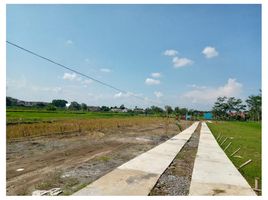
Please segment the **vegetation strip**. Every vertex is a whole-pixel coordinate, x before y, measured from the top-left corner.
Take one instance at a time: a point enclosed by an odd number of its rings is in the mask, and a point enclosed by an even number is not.
[[[165,118],[149,117],[133,117],[131,118],[125,118],[89,119],[84,119],[76,120],[78,119],[57,121],[52,123],[45,123],[23,124],[13,125],[7,126],[7,139],[12,140],[16,138],[24,139],[29,139],[29,137],[46,136],[64,135],[74,133],[74,132],[79,133],[89,133],[93,131],[104,131],[111,128],[118,128],[124,126],[130,126],[134,124],[141,125],[148,123],[159,123],[165,120]],[[171,120],[170,118],[166,120]]]
[[[262,126],[260,122],[248,122],[226,121],[215,121],[212,123],[208,123],[208,126],[212,132],[215,138],[220,133],[226,137],[231,138],[232,144],[226,151],[226,154],[236,167],[238,167],[245,162],[250,159],[253,161],[250,164],[239,170],[240,172],[246,179],[253,189],[255,186],[255,177],[260,178],[259,186],[261,190],[261,179],[262,175],[261,168],[262,164],[261,147],[261,128]],[[224,148],[225,146],[221,147]]]

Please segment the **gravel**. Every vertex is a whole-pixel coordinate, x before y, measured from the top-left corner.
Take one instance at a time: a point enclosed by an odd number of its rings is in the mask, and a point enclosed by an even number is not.
[[[176,196],[188,196],[190,186],[192,173],[197,150],[199,141],[200,129],[200,124],[195,131],[192,136],[182,149],[177,155],[171,164],[161,176],[155,186],[150,193],[151,196],[157,195]]]

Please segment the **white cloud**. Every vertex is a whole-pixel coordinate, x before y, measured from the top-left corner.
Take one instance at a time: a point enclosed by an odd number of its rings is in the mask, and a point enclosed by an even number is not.
[[[139,94],[135,94],[131,92],[123,93],[124,92],[120,92],[116,94],[115,93],[114,98],[124,98],[132,96],[137,96],[141,97],[143,95]]]
[[[111,72],[111,70],[107,68],[101,68],[100,71],[102,72],[106,72],[107,73]]]
[[[89,79],[82,81],[83,84],[91,84],[93,81]]]
[[[214,47],[208,46],[204,48],[202,52],[205,56],[205,57],[209,59],[210,58],[212,58],[218,56],[219,54]]]
[[[71,40],[69,39],[64,43],[67,45],[73,45],[75,43]]]
[[[226,84],[223,86],[218,88],[219,92],[218,90],[219,95],[217,96],[224,94],[224,96],[235,96],[240,94],[242,90],[243,85],[240,83],[236,81],[236,79],[229,78],[227,84]]]
[[[145,81],[146,84],[149,85],[156,85],[160,84],[160,81],[155,79],[149,78],[148,77]]]
[[[178,51],[171,49],[167,49],[169,50],[165,50],[163,54],[166,56],[176,56],[178,53]]]
[[[176,68],[180,68],[185,66],[192,65],[193,63],[193,61],[187,58],[182,58],[174,57],[172,61],[173,62],[173,66]]]
[[[141,93],[125,92],[127,93],[120,92],[118,94],[117,92],[114,96],[114,98],[118,99],[121,98],[121,99],[124,98],[135,99],[137,99],[132,97],[136,97],[135,96],[140,98],[144,98],[144,95]]]
[[[225,96],[229,97],[231,96],[238,97],[242,91],[242,89],[243,85],[240,83],[236,81],[236,79],[229,78],[226,84],[225,85],[214,88],[210,87],[203,87],[205,86],[200,87],[196,87],[192,90],[182,95],[182,98],[192,102],[193,103],[212,103],[220,96]]]
[[[115,93],[114,98],[119,98],[123,97],[124,94],[121,92],[120,92],[116,94]]]
[[[80,82],[79,83],[83,85],[83,87],[87,88],[93,81],[94,80],[88,79],[83,79],[83,78],[79,76],[78,77],[76,73],[64,73],[63,77],[61,78],[65,80]]]
[[[204,86],[199,86],[195,84],[191,84],[186,86],[198,89],[204,89],[208,87]]]
[[[155,72],[150,75],[154,78],[160,78],[161,77],[161,73],[157,72]]]
[[[77,77],[76,73],[71,73],[73,74],[69,73],[64,73],[63,77],[61,77],[65,80],[75,80]]]
[[[154,94],[157,98],[159,98],[163,96],[163,93],[159,91],[155,91]]]

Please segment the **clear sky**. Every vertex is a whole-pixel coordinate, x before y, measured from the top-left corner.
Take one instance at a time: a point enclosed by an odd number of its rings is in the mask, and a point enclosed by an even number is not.
[[[74,101],[83,102],[89,105],[106,105],[111,106],[124,104],[129,107],[139,106],[146,107],[152,105],[150,101],[135,99],[130,93],[159,102],[159,105],[168,105],[205,110],[209,110],[218,96],[233,96],[244,99],[251,94],[257,94],[261,88],[261,5],[256,5],[7,5],[7,40],[13,42],[114,86],[130,92],[124,94],[105,87],[66,70],[7,45],[7,95],[24,100],[47,101],[58,98]]]

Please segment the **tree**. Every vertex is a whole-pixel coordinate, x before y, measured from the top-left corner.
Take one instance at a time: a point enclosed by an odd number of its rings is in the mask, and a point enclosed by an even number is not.
[[[152,114],[152,110],[150,108],[146,108],[145,111],[145,115]]]
[[[218,97],[212,109],[212,112],[216,119],[226,119],[227,117],[228,106],[227,101],[227,97],[225,96],[223,97]]]
[[[6,106],[11,106],[12,105],[12,101],[11,97],[6,97]]]
[[[162,108],[155,106],[151,106],[150,111],[151,109],[151,113],[155,114],[159,114],[164,112]]]
[[[194,110],[193,109],[189,109],[188,111],[188,115],[194,115]]]
[[[180,115],[180,108],[179,107],[175,107],[174,110],[174,111],[176,115]]]
[[[125,107],[123,103],[119,108],[122,110],[126,108]]]
[[[110,111],[110,108],[106,106],[101,106],[100,110],[104,112],[106,112]]]
[[[58,108],[65,108],[67,103],[69,103],[65,100],[59,99],[55,99],[52,101],[52,105],[53,105]]]
[[[188,109],[186,108],[181,108],[180,111],[181,115],[186,115],[188,113]]]
[[[214,104],[212,111],[213,115],[218,119],[224,119],[222,120],[230,119],[234,118],[235,119],[241,118],[241,112],[244,111],[246,106],[243,103],[241,99],[233,97],[228,98],[224,96],[225,97],[218,97],[216,102]]]
[[[229,119],[233,118],[237,119],[241,118],[241,117],[240,113],[245,110],[245,106],[246,107],[243,103],[242,105],[242,101],[241,99],[237,99],[234,97],[230,97],[227,101],[228,108],[227,109],[229,113]]]
[[[85,111],[86,111],[88,107],[87,108],[87,104],[83,103],[81,103],[81,109]]]
[[[172,107],[168,105],[165,106],[165,111],[166,111],[168,115],[172,113],[173,111]]]
[[[55,111],[56,109],[56,107],[51,103],[49,104],[48,104],[46,109],[49,111]]]
[[[74,101],[73,103],[72,101],[69,107],[70,110],[80,110],[81,109],[81,105],[78,103]]]
[[[249,115],[252,120],[260,121],[261,120],[262,110],[262,99],[261,90],[259,95],[253,95],[249,96],[247,100],[246,101],[249,111]]]
[[[46,104],[42,102],[38,102],[36,105],[37,108],[42,108],[46,107]]]
[[[17,106],[17,99],[15,99],[11,97],[6,97],[6,106]]]

